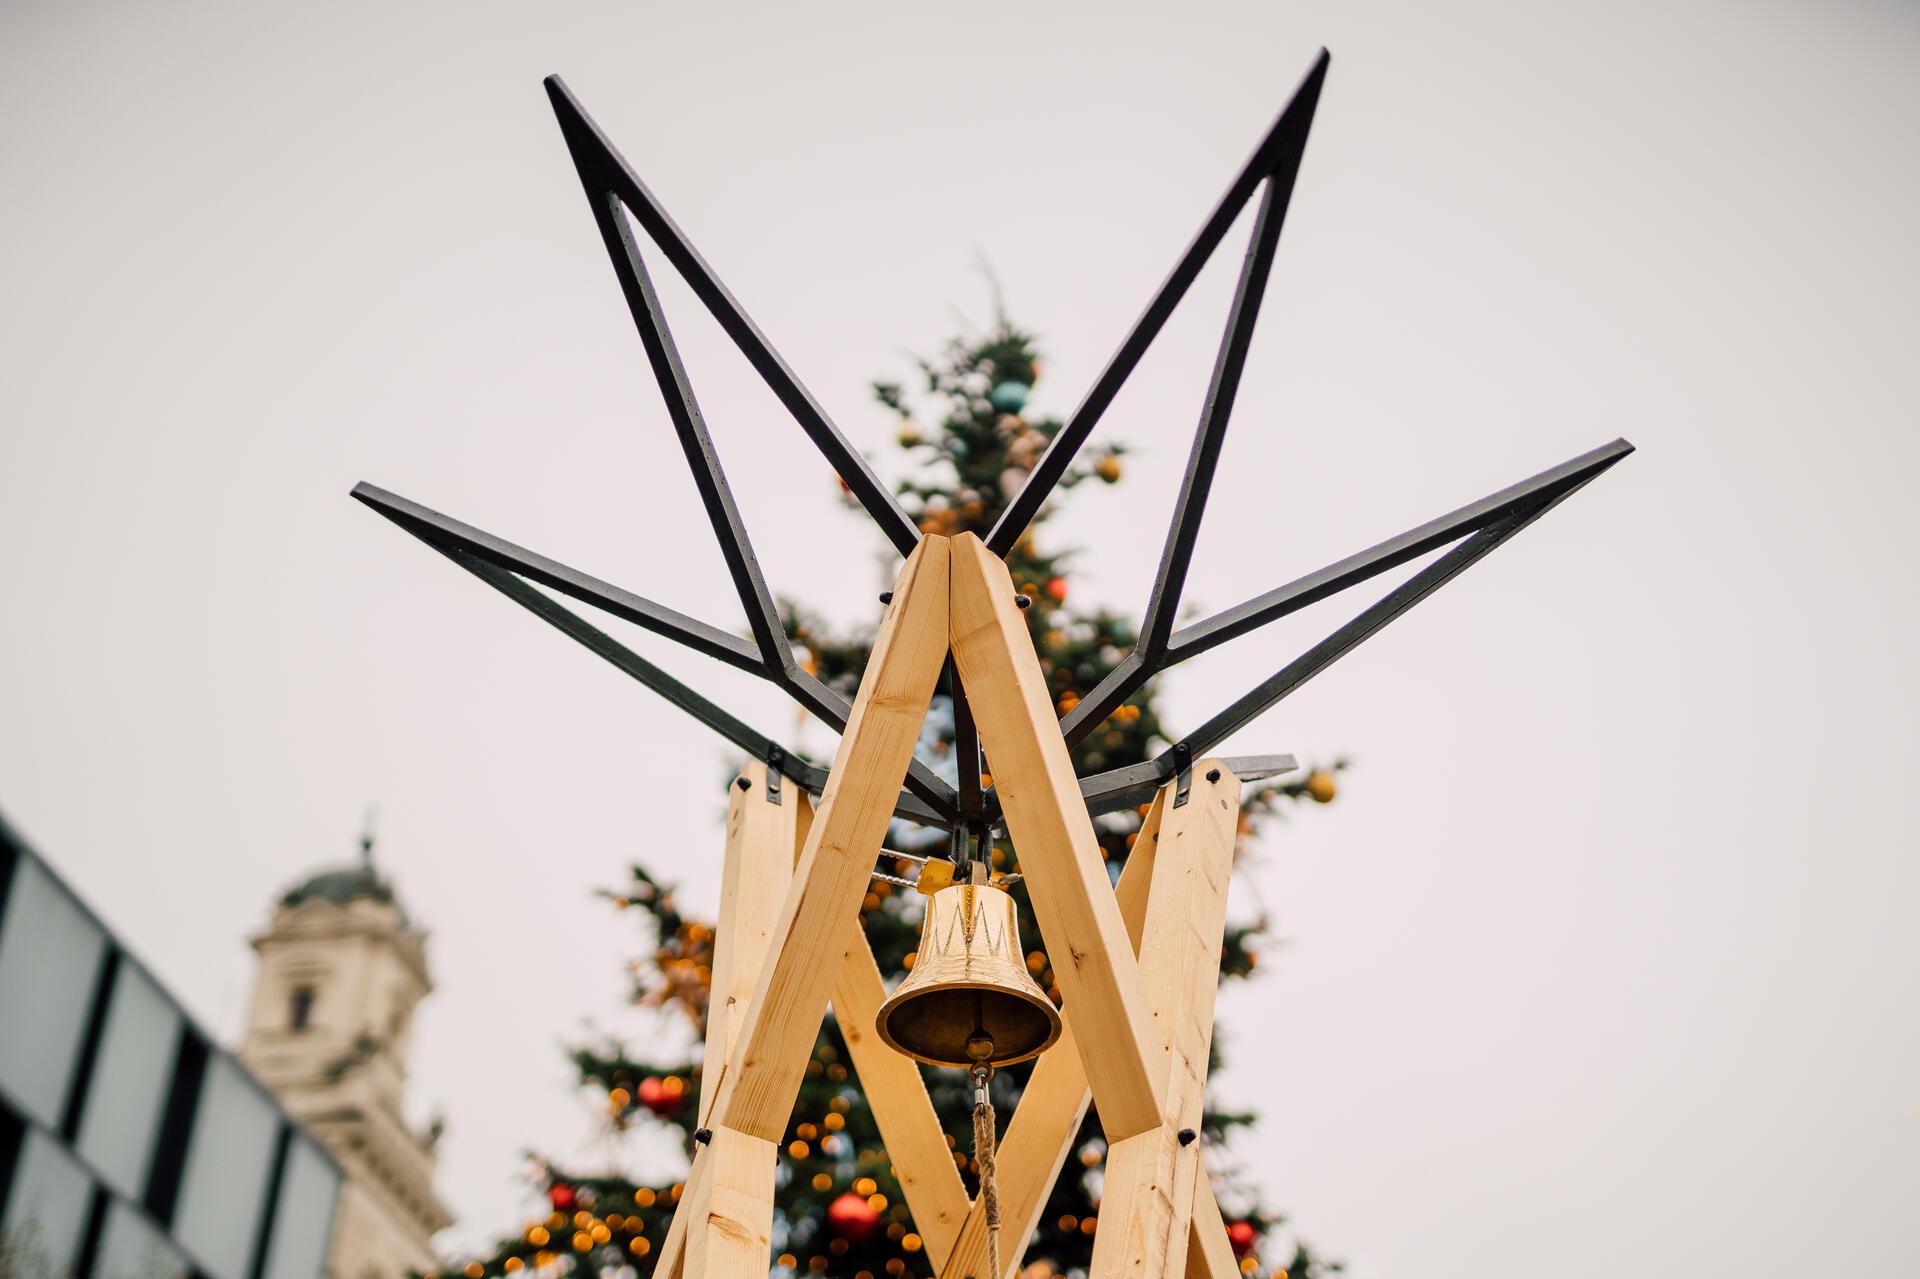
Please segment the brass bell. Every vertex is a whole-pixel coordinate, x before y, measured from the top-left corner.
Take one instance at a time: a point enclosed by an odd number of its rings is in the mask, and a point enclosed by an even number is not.
[[[942,888],[929,897],[914,968],[880,1008],[876,1028],[882,1040],[898,1051],[928,1064],[960,1068],[1005,1065],[1033,1058],[1056,1041],[1063,1027],[1059,1013],[1027,971],[1018,933],[1016,903],[1006,892],[979,881]],[[974,863],[976,878],[984,881],[984,867]]]

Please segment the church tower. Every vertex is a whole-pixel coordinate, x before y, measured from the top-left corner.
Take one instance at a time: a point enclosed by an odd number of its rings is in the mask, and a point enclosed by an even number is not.
[[[387,881],[374,868],[371,837],[363,837],[358,864],[317,873],[282,896],[265,931],[251,940],[259,959],[241,1059],[295,1117],[329,1149],[346,1173],[328,1254],[327,1279],[400,1279],[410,1271],[432,1273],[440,1265],[428,1241],[453,1219],[432,1188],[437,1130],[421,1135],[409,1129],[403,1115],[409,1035],[414,1008],[433,989],[425,958],[425,934],[411,925]]]

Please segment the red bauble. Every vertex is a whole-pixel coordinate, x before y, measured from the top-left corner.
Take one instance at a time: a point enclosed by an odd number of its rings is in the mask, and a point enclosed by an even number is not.
[[[1053,576],[1046,584],[1045,588],[1047,595],[1057,602],[1065,602],[1068,592],[1067,580],[1060,576]]]
[[[1246,1221],[1238,1221],[1230,1224],[1227,1229],[1229,1243],[1235,1255],[1244,1258],[1253,1253],[1258,1241],[1258,1235],[1254,1226]]]
[[[839,1235],[854,1243],[863,1242],[872,1235],[879,1225],[879,1214],[864,1197],[850,1191],[840,1195],[827,1206],[828,1225]]]
[[[564,1213],[572,1210],[576,1203],[576,1193],[573,1187],[563,1182],[556,1182],[550,1186],[548,1193],[550,1204],[555,1211]]]
[[[685,1089],[669,1089],[662,1079],[655,1077],[646,1077],[638,1083],[635,1090],[636,1101],[652,1113],[662,1116],[670,1116],[679,1109]]]

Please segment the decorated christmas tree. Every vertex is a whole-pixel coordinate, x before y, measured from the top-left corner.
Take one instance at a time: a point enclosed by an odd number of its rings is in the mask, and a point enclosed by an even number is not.
[[[958,340],[921,366],[921,385],[875,384],[876,397],[899,416],[897,440],[910,465],[896,492],[926,533],[986,532],[1062,424],[1027,409],[1041,367],[1031,338],[1001,318],[984,336]],[[788,1129],[778,1176],[772,1264],[780,1274],[872,1279],[933,1275],[839,1033],[830,1017],[818,1038]],[[539,1160],[537,1178],[550,1211],[463,1268],[469,1279],[535,1273],[632,1279],[647,1275],[683,1188],[668,1169],[659,1180],[631,1181]],[[1025,616],[1058,710],[1064,714],[1132,648],[1137,637],[1134,620],[1079,603],[1064,554],[1030,531],[1006,558],[1018,590],[1032,600]],[[611,902],[639,919],[652,950],[632,965],[637,1000],[688,1020],[695,1036],[704,1034],[714,950],[713,925],[683,911],[672,885],[637,863]],[[701,1062],[651,1059],[609,1043],[573,1053],[582,1087],[618,1133],[646,1124],[672,1130],[692,1155]],[[1209,1109],[1202,1134],[1219,1196],[1230,1217],[1229,1237],[1247,1275],[1313,1279],[1338,1269],[1276,1231],[1282,1220],[1233,1169],[1233,1137],[1256,1117]],[[1023,1260],[1022,1279],[1085,1274],[1099,1223],[1103,1146],[1097,1114],[1090,1113]],[[1083,775],[1144,761],[1166,743],[1151,689],[1142,689],[1075,748],[1076,770]],[[864,926],[883,975],[896,984],[912,966],[924,898],[911,889],[877,877],[861,908]],[[817,676],[851,698],[870,654],[866,641],[845,638],[790,603],[782,617],[796,652]],[[1329,803],[1335,795],[1336,762],[1245,790],[1239,823],[1243,846],[1263,820],[1304,802]],[[974,1186],[969,1082],[961,1071],[924,1069],[924,1077],[963,1176]],[[1254,974],[1269,925],[1257,920],[1228,922],[1220,978],[1239,981]],[[952,702],[937,694],[918,750],[923,762],[953,780]],[[1145,807],[1096,818],[1101,847],[1114,874],[1126,862]],[[1028,969],[1057,1005],[1062,998],[1023,891],[1016,883]],[[1084,455],[1058,487],[1123,479],[1122,449]],[[897,822],[886,847],[938,857],[946,851],[945,835]],[[1014,1066],[997,1076],[993,1094],[1003,1116],[1014,1109],[1030,1066]],[[996,870],[1017,871],[1019,851],[1003,838],[990,853]],[[883,868],[911,880],[920,868],[904,859]]]

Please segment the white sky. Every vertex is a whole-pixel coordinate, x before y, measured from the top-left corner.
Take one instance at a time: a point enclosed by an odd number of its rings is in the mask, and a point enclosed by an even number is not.
[[[1235,747],[1356,757],[1340,803],[1274,832],[1235,900],[1274,911],[1288,950],[1221,1008],[1233,1060],[1217,1092],[1267,1116],[1244,1156],[1313,1242],[1351,1260],[1355,1277],[1910,1274],[1920,1239],[1917,851],[1905,802],[1915,770],[1913,357],[1920,278],[1920,12],[1908,5],[1774,3],[788,6],[13,3],[0,10],[0,574],[0,806],[211,1026],[236,1031],[251,971],[244,939],[288,880],[349,853],[364,804],[379,801],[383,859],[428,927],[441,988],[420,1022],[414,1095],[451,1115],[441,1182],[471,1240],[514,1225],[523,1147],[602,1155],[557,1050],[589,1018],[616,1024],[631,930],[588,896],[634,855],[714,898],[723,750],[692,724],[346,498],[363,477],[716,622],[738,617],[538,80],[560,70],[847,431],[877,449],[893,429],[862,388],[987,309],[983,257],[1051,355],[1037,404],[1069,410],[1321,43],[1335,53],[1189,594],[1216,609],[1623,433],[1642,450],[1238,738]],[[682,291],[667,298],[775,587],[867,624],[878,540],[836,507],[829,475]],[[1130,607],[1141,601],[1219,328],[1237,237],[1102,428],[1143,448],[1123,486],[1078,501],[1057,536],[1094,540],[1073,588]],[[1168,677],[1171,719],[1190,724],[1372,597],[1366,595]],[[757,722],[790,725],[777,695],[677,660]]]

